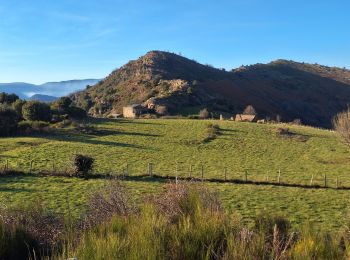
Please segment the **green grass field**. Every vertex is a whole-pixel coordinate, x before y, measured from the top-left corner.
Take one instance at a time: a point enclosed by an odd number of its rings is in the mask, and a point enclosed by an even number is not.
[[[323,175],[327,173],[327,185],[335,187],[336,177],[341,184],[350,186],[350,151],[337,137],[335,133],[329,131],[297,126],[288,126],[295,135],[288,137],[281,137],[275,130],[283,125],[263,125],[222,121],[215,121],[220,127],[221,133],[216,139],[206,143],[199,143],[205,138],[207,125],[212,121],[171,119],[163,120],[96,120],[92,123],[98,130],[96,135],[77,134],[68,129],[56,134],[37,137],[0,138],[0,159],[3,166],[7,159],[10,167],[29,171],[29,161],[33,160],[33,171],[52,170],[53,161],[55,168],[61,170],[69,169],[71,156],[75,153],[83,153],[96,158],[95,173],[119,173],[128,163],[130,175],[145,174],[149,162],[153,162],[155,174],[164,175],[174,175],[177,164],[179,175],[188,176],[190,164],[193,170],[192,176],[200,177],[200,167],[204,165],[204,177],[224,178],[223,171],[226,166],[228,178],[243,178],[248,171],[248,178],[254,180],[265,180],[276,181],[279,169],[281,173],[281,181],[308,184],[313,174],[315,184],[324,185]],[[350,191],[325,189],[310,189],[279,187],[268,185],[261,186],[253,185],[209,183],[210,186],[218,190],[227,210],[236,212],[248,221],[258,212],[270,212],[281,213],[290,219],[295,225],[309,221],[320,227],[328,229],[339,229],[344,222],[349,207]],[[39,200],[52,209],[59,212],[67,212],[68,208],[67,198],[74,214],[80,213],[89,194],[103,185],[103,180],[84,180],[72,178],[22,176],[24,177],[0,177],[0,197],[2,204],[13,205]],[[144,194],[160,191],[162,183],[155,181],[123,181],[136,198],[141,198]]]

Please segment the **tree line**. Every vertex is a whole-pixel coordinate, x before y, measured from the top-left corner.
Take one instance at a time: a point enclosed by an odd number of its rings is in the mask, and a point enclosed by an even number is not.
[[[69,119],[81,119],[87,116],[86,111],[74,105],[73,101],[68,97],[62,97],[56,101],[50,103],[46,103],[37,101],[28,101],[20,99],[16,94],[9,94],[2,92],[0,95],[0,136],[9,136],[18,133],[26,133],[31,130],[38,127],[44,127]]]

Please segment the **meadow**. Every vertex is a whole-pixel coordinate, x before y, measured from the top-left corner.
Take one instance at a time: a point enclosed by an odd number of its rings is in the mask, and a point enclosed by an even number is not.
[[[204,178],[224,178],[224,171],[226,167],[227,178],[244,179],[246,175],[249,180],[268,180],[276,183],[280,174],[280,181],[308,185],[313,175],[313,183],[323,185],[325,173],[328,186],[335,187],[337,178],[340,185],[350,186],[350,152],[334,132],[302,126],[241,123],[224,121],[173,119],[122,120],[95,119],[89,123],[97,130],[92,134],[79,133],[68,128],[62,129],[55,133],[31,137],[0,138],[0,156],[2,168],[7,162],[10,169],[17,169],[28,173],[32,161],[32,172],[59,170],[69,172],[71,156],[78,152],[96,158],[94,173],[105,174],[119,174],[128,166],[128,174],[136,176],[147,172],[149,163],[153,163],[153,170],[157,175],[168,176],[188,176],[192,167],[192,176],[200,178],[203,165]],[[320,228],[330,230],[340,230],[344,224],[349,207],[350,191],[333,189],[311,189],[265,185],[218,183],[207,183],[210,187],[217,191],[227,211],[237,213],[247,224],[259,212],[272,212],[287,216],[294,226],[311,223]],[[2,205],[10,206],[30,203],[39,200],[55,212],[66,212],[71,209],[74,215],[79,215],[90,193],[104,185],[105,179],[94,179],[84,180],[76,178],[52,177],[37,177],[29,176],[3,176],[0,180],[0,200]],[[163,180],[149,178],[144,180],[122,181],[138,201],[146,194],[162,191]],[[203,142],[207,134],[208,123],[218,124],[221,132],[215,139]],[[292,134],[285,136],[279,134],[278,128],[289,128]]]

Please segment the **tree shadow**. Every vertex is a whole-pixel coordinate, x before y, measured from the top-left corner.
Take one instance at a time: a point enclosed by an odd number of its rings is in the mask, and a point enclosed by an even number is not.
[[[55,134],[54,134],[42,136],[43,137],[50,140],[59,141],[82,143],[96,145],[101,145],[117,147],[133,148],[138,149],[152,150],[151,148],[135,144],[124,143],[111,141],[97,140],[92,138],[96,137],[92,135],[80,134],[73,134],[69,133],[65,134],[61,133],[57,133]]]
[[[35,189],[21,188],[5,187],[0,187],[0,192],[15,192],[13,193],[22,192],[31,192],[35,191]]]
[[[129,124],[133,124],[152,125],[165,125],[157,122],[154,122],[155,119],[154,118],[152,122],[146,122],[147,119],[130,119],[118,118],[114,119],[104,118],[90,118],[89,121],[91,123],[112,123]],[[141,121],[142,120],[144,121]]]
[[[128,132],[115,130],[107,129],[97,129],[90,135],[99,136],[117,135],[124,135],[137,136],[154,137],[158,137],[162,135],[154,134],[145,133],[137,132]]]

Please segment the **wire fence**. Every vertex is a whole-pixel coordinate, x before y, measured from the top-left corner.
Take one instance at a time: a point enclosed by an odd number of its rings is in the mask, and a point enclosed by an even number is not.
[[[333,174],[324,173],[310,174],[302,174],[290,171],[272,170],[265,172],[258,169],[253,169],[233,170],[228,167],[222,167],[214,169],[212,166],[207,168],[205,164],[195,165],[187,165],[177,164],[172,168],[157,167],[155,163],[149,162],[142,165],[143,170],[139,170],[141,167],[135,167],[136,163],[132,164],[128,163],[117,165],[114,169],[103,172],[91,172],[91,177],[122,177],[126,178],[135,177],[148,177],[179,180],[189,180],[215,182],[240,183],[263,184],[268,185],[317,188],[346,189],[350,189],[350,186],[344,176],[340,177]],[[0,174],[5,175],[11,173],[17,173],[37,175],[45,175],[74,176],[74,168],[71,163],[59,164],[54,160],[43,159],[39,160],[17,160],[12,158],[0,161]]]

